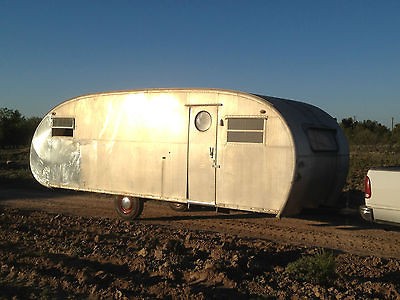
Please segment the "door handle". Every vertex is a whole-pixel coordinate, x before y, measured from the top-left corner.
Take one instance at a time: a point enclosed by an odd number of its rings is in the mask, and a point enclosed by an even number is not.
[[[209,154],[212,159],[214,158],[214,147],[210,147],[209,150]]]

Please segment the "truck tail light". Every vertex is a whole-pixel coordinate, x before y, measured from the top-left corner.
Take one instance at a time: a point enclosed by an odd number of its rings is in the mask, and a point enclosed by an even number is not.
[[[367,199],[371,198],[372,193],[371,188],[371,182],[368,176],[365,176],[364,182],[364,186],[365,198]]]

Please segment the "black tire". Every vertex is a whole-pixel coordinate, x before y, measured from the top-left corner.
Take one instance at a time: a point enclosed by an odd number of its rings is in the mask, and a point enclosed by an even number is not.
[[[169,202],[169,206],[172,210],[176,211],[183,212],[188,210],[187,204],[183,203],[179,203],[174,202],[170,203]]]
[[[144,203],[143,199],[131,196],[117,196],[114,201],[114,207],[117,213],[122,219],[127,220],[131,220],[136,219],[140,216],[142,212],[144,207]]]

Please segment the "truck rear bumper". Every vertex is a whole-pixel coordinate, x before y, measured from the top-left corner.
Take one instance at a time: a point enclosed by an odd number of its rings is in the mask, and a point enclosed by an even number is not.
[[[367,221],[372,222],[374,221],[373,212],[372,208],[370,208],[364,205],[363,205],[359,207],[359,211],[363,219]]]

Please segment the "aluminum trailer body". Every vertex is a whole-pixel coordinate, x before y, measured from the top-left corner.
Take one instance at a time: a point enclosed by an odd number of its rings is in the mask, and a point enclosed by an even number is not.
[[[68,100],[55,107],[44,116],[33,137],[30,154],[30,164],[33,175],[43,186],[170,201],[174,203],[207,205],[223,208],[268,213],[280,216],[297,214],[304,208],[314,208],[321,205],[334,206],[345,182],[348,170],[349,152],[346,139],[336,120],[317,107],[302,102],[221,89],[148,89],[144,90],[119,91],[85,95]]]

